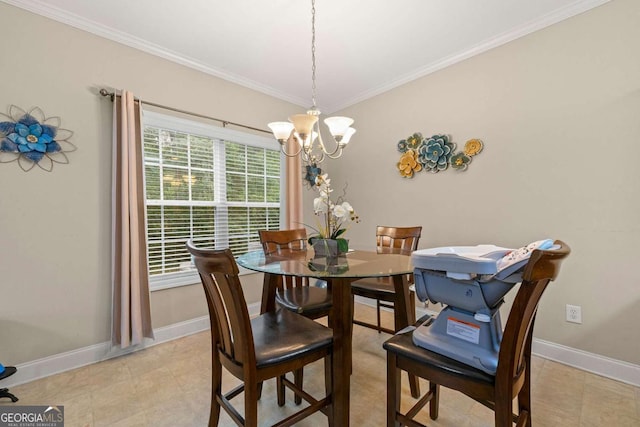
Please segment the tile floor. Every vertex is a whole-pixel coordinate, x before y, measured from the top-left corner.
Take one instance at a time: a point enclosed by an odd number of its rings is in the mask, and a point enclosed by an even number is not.
[[[210,344],[208,332],[202,332],[124,356],[10,388],[21,400],[16,404],[64,405],[66,427],[104,426],[119,427],[151,426],[184,427],[207,425],[210,401]],[[534,427],[605,426],[609,427],[640,426],[640,388],[635,387],[536,357],[534,361],[532,386]],[[354,329],[354,370],[352,378],[351,426],[385,426],[386,362],[382,344],[389,336],[356,325]],[[492,411],[460,394],[443,388],[439,420],[431,422],[425,410],[420,415],[420,421],[431,426],[465,427],[478,426],[493,426]],[[284,408],[277,407],[274,380],[265,383],[259,410],[261,425],[270,425],[295,409],[290,390]],[[319,396],[324,388],[321,362],[317,362],[305,370],[305,387]],[[309,427],[327,425],[323,415],[315,415],[297,425]],[[356,316],[373,318],[375,312],[368,307],[356,305]],[[403,377],[403,405],[412,403],[405,377]],[[227,391],[238,383],[227,373],[222,386]],[[223,411],[219,426],[235,425]],[[242,394],[234,400],[242,412]],[[7,399],[2,399],[0,405],[12,405]],[[423,391],[427,384],[422,382]]]

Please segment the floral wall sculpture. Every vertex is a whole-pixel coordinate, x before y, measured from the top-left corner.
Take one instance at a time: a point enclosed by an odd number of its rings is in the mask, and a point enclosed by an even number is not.
[[[12,104],[9,108],[9,115],[0,114],[0,163],[6,163],[16,161],[25,172],[30,170],[36,165],[47,171],[51,171],[54,163],[66,164],[70,162],[65,153],[77,150],[75,146],[67,140],[74,134],[69,130],[60,128],[60,117],[46,117],[40,108],[36,107],[27,112]]]
[[[316,178],[322,175],[322,171],[320,167],[318,167],[316,163],[314,163],[305,166],[304,170],[305,174],[303,180],[305,184],[312,188],[316,185]]]
[[[428,138],[424,138],[421,133],[415,133],[406,139],[400,140],[397,144],[398,151],[402,153],[399,161],[396,167],[403,178],[412,178],[417,172],[424,171],[434,173],[446,170],[450,167],[458,171],[462,171],[466,170],[473,157],[481,152],[483,148],[483,144],[481,140],[477,139],[470,139],[465,143],[463,151],[455,152],[457,144],[452,143],[448,135],[434,135]]]

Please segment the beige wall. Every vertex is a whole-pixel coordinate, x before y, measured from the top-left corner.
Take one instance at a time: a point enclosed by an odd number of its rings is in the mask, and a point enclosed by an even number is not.
[[[0,15],[3,23],[0,27],[0,111],[7,114],[9,105],[14,104],[24,109],[39,105],[48,116],[61,116],[63,127],[75,131],[71,140],[79,149],[69,155],[70,165],[55,165],[51,174],[36,168],[26,174],[15,164],[0,164],[0,343],[0,362],[8,365],[21,363],[107,341],[110,336],[110,218],[111,102],[96,95],[99,88],[104,86],[130,90],[143,99],[262,128],[266,123],[287,115],[297,107],[256,92],[97,37],[0,2]],[[152,293],[153,326],[159,327],[205,315],[206,308],[200,284]],[[248,300],[258,302],[261,283],[258,276],[243,276]]]
[[[640,322],[640,285],[636,271],[640,210],[637,161],[640,151],[640,1],[615,0],[603,6],[396,89],[343,111],[355,118],[358,131],[344,157],[328,166],[336,184],[349,181],[348,196],[364,220],[348,232],[353,246],[372,247],[375,224],[424,225],[422,247],[463,244],[492,243],[515,247],[542,237],[562,238],[574,251],[543,300],[535,334],[539,338],[640,365],[640,337],[636,327]],[[63,126],[73,130],[78,151],[70,155],[70,165],[56,165],[52,174],[37,169],[25,174],[16,164],[0,165],[0,362],[18,364],[109,340],[110,297],[109,268],[111,103],[95,95],[100,86],[128,89],[144,99],[259,127],[300,108],[0,3],[0,40],[1,112],[13,103],[24,108],[39,106],[49,115],[60,115]],[[435,175],[421,174],[412,180],[401,179],[394,168],[397,161],[396,141],[418,131],[424,134],[449,133],[460,146],[469,138],[482,138],[487,146],[464,173],[448,171]],[[160,327],[204,315],[206,311],[198,285],[152,293],[154,327]],[[584,324],[576,325],[563,322],[566,303],[582,305]],[[250,301],[258,301],[259,276],[243,279]],[[306,192],[305,212],[309,218],[312,192]]]
[[[574,250],[541,303],[535,334],[537,338],[640,365],[640,282],[638,271],[638,243],[640,239],[640,54],[640,3],[636,0],[617,0],[341,111],[356,120],[357,132],[343,158],[326,166],[337,186],[348,180],[348,198],[363,220],[347,233],[353,243],[372,247],[375,225],[424,225],[421,247],[490,243],[516,248],[532,240],[549,237],[565,240]],[[448,133],[461,148],[469,138],[482,138],[486,147],[463,174],[449,170],[435,175],[422,173],[412,179],[402,179],[395,169],[397,141],[418,131],[426,135]],[[565,303],[583,306],[583,325],[565,323]],[[306,214],[310,216],[311,194],[307,192]]]

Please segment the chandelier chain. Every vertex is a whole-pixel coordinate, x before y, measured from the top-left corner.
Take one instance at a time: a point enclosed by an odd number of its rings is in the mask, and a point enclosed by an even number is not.
[[[307,165],[315,165],[323,161],[325,157],[333,159],[339,158],[356,130],[351,127],[353,119],[346,117],[328,117],[323,121],[328,127],[335,145],[335,149],[327,149],[323,141],[319,126],[321,112],[317,109],[316,62],[316,30],[315,26],[316,18],[316,0],[311,0],[311,84],[312,106],[303,114],[296,114],[289,117],[289,122],[271,122],[269,126],[280,145],[282,153],[289,157],[295,157],[299,155]],[[297,148],[291,151],[285,147],[291,141],[298,142]]]
[[[311,10],[312,14],[312,21],[311,19],[312,27],[311,54],[312,64],[311,70],[312,72],[312,99],[313,109],[317,108],[316,107],[316,75],[315,52],[315,16],[316,12],[315,5],[315,0],[311,1],[312,6]]]

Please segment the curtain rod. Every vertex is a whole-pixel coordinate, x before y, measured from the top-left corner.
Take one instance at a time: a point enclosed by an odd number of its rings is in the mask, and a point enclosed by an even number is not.
[[[246,125],[241,124],[196,113],[163,105],[138,99],[136,99],[144,104],[163,109],[168,110],[175,112],[215,121],[222,123],[223,128],[230,125],[265,133],[272,134],[272,132],[266,130],[253,127]],[[99,94],[105,97],[110,97],[111,101],[113,101],[115,97],[119,97],[120,95],[114,92],[110,92],[106,89],[102,88],[99,92]]]

